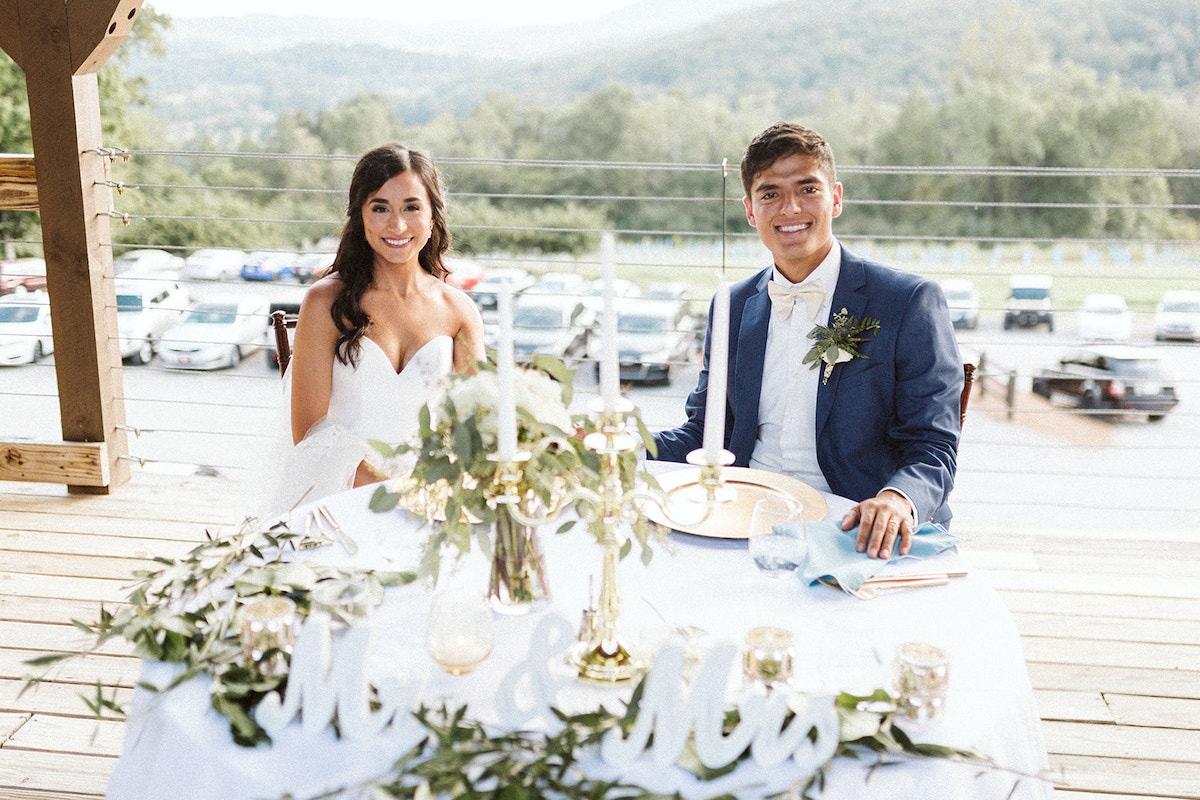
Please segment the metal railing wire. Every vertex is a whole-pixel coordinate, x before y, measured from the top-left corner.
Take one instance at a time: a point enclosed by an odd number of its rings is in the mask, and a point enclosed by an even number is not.
[[[165,368],[160,362],[124,370],[125,430],[131,438],[130,460],[141,468],[212,469],[237,475],[257,470],[256,461],[234,457],[239,448],[261,440],[279,406],[279,376],[262,354],[271,344],[265,320],[261,339],[239,342],[248,352],[240,367],[203,378]],[[1048,272],[1061,283],[1133,283],[1170,289],[1183,281],[1200,289],[1200,244],[1160,237],[1114,240],[1098,237],[965,236],[923,231],[840,236],[844,242],[939,280],[955,276],[993,285],[1015,271]],[[691,311],[702,318],[717,275],[729,270],[729,281],[748,276],[769,262],[752,229],[731,231],[724,211],[720,230],[678,230],[508,225],[452,225],[454,229],[545,233],[616,234],[624,242],[618,267],[633,275],[683,283],[691,289]],[[730,197],[729,165],[504,159],[438,158],[439,164],[524,170],[646,171],[712,173],[720,177],[712,196],[652,194],[450,191],[448,199],[518,202],[629,203],[736,204],[740,215],[740,196]],[[241,223],[280,227],[328,225],[332,236],[340,229],[343,219],[173,214],[119,210],[126,193],[147,190],[170,192],[321,195],[341,198],[342,190],[328,188],[109,182],[118,192],[113,217],[134,227],[140,222]],[[1200,170],[842,165],[839,173],[896,176],[1084,178],[1129,177],[1200,179]],[[1200,205],[1123,202],[1013,202],[981,197],[974,201],[867,198],[847,198],[846,205],[1015,209],[1053,212],[1058,210],[1197,211]],[[1070,342],[1039,340],[1033,332],[1001,332],[998,325],[964,333],[964,349],[988,354],[990,368],[1006,373],[1005,353],[1015,347],[1036,350],[1035,362],[1049,363]],[[1170,441],[1144,441],[1133,445],[1140,459],[1191,460],[1191,469],[1140,467],[1140,476],[1186,492],[1200,484],[1200,459],[1186,458],[1197,450],[1192,438],[1180,437]],[[1078,453],[1086,461],[1111,454],[1113,444],[1078,441],[1063,444],[1039,471],[1046,478],[1066,481],[1114,479],[1111,465],[1070,461]],[[643,394],[655,408],[649,427],[664,427],[681,422],[684,398],[694,385],[698,349],[685,360],[671,361],[672,383]],[[102,154],[113,160],[160,158],[201,160],[222,159],[352,163],[357,157],[342,155],[103,149]],[[595,275],[600,267],[594,255],[571,256],[498,252],[472,256],[486,266]],[[50,360],[7,372],[31,376],[29,382],[4,378],[0,390],[5,403],[57,399]],[[970,413],[963,446],[989,451],[1019,453],[1028,446],[1015,442],[1004,421],[989,426],[973,420],[988,413],[979,409]],[[1018,264],[1011,254],[1000,264],[974,256],[956,262],[933,249],[962,247],[1023,248]],[[1175,381],[1186,403],[1172,414],[1194,430],[1200,415],[1193,404],[1200,393],[1200,376],[1188,373]],[[140,279],[179,283],[196,295],[227,289],[250,290],[248,281],[188,281],[177,275],[138,275]],[[1048,406],[1019,409],[1024,417],[1069,420],[1105,415],[1101,412]],[[1072,259],[1029,258],[1031,249],[1094,247],[1098,253],[1088,265]],[[1152,267],[1130,272],[1133,249],[1169,248],[1174,255],[1157,257]],[[112,245],[127,250],[158,249],[182,255],[194,248],[168,242],[124,241]],[[1029,473],[1023,465],[989,464],[981,474],[999,481]],[[591,357],[578,362],[578,396],[593,391]],[[217,246],[228,250],[292,252],[274,243],[242,242]],[[1061,499],[1039,502],[1063,508],[1110,509],[1102,502]],[[1143,339],[1153,307],[1146,300],[1131,308]],[[222,391],[179,394],[180,380],[223,386]],[[1010,499],[972,490],[969,503],[1002,507]],[[979,305],[980,316],[994,320],[1004,313],[994,290],[992,299]],[[1055,308],[1060,317],[1079,310],[1073,303]],[[187,447],[166,447],[158,440],[187,441]],[[26,247],[38,243],[11,239],[0,243]],[[676,242],[675,249],[653,244],[656,239]],[[288,287],[296,303],[304,287]],[[1023,384],[1031,377],[1032,370],[1018,373]],[[262,286],[262,291],[275,296],[277,286]],[[1175,344],[1185,354],[1196,345]],[[1112,510],[1141,511],[1118,504]]]

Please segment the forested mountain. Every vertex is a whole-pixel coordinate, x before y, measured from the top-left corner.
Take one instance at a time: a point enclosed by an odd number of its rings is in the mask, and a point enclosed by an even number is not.
[[[538,105],[557,106],[615,81],[642,96],[674,88],[692,96],[717,96],[734,105],[741,97],[767,97],[784,115],[808,114],[833,91],[847,97],[863,93],[885,103],[899,104],[917,84],[935,100],[945,96],[973,32],[1001,11],[1017,9],[1053,62],[1079,64],[1104,77],[1114,73],[1127,86],[1192,97],[1200,83],[1200,0],[888,0],[835,0],[827,3],[771,2],[764,0],[644,0],[626,10],[587,24],[537,28],[407,27],[400,24],[262,17],[216,20],[180,19],[165,36],[166,57],[158,61],[142,56],[130,62],[130,71],[143,77],[156,109],[185,139],[213,133],[225,139],[263,138],[279,111],[318,111],[365,90],[386,98],[407,123],[422,124],[445,112],[463,115],[487,95],[504,94]],[[1003,54],[1012,60],[1023,57],[1020,51]]]
[[[117,241],[190,247],[237,242],[240,247],[295,246],[326,235],[337,218],[349,168],[359,154],[385,140],[433,151],[452,190],[456,246],[465,252],[585,252],[604,228],[653,237],[714,236],[742,214],[735,166],[749,137],[782,117],[802,121],[828,136],[852,200],[839,228],[848,235],[1010,239],[1195,240],[1200,228],[1200,0],[838,0],[821,4],[764,0],[643,0],[589,25],[531,29],[433,28],[295,18],[178,21],[160,37],[161,19],[145,8],[131,39],[100,76],[106,144],[157,153],[114,166],[119,180],[136,187],[119,201],[138,224],[113,229]],[[0,149],[25,153],[30,146],[22,83],[16,65],[0,57]],[[33,215],[0,211],[0,239],[33,240]],[[150,58],[161,40],[164,58]]]

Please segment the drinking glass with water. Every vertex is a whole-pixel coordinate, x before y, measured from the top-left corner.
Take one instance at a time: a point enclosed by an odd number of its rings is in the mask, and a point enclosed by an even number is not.
[[[796,499],[780,495],[773,495],[761,498],[755,504],[750,524],[749,550],[756,564],[762,572],[771,577],[779,577],[794,572],[803,564],[807,550],[806,537],[802,504]],[[787,532],[780,532],[783,525],[787,525]]]

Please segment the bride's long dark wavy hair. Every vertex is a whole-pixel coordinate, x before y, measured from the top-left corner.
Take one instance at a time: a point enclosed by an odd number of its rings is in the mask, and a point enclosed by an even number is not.
[[[349,189],[347,219],[330,273],[336,273],[342,278],[342,287],[331,307],[332,318],[340,333],[335,350],[337,358],[344,364],[356,364],[360,342],[371,322],[362,305],[362,297],[373,281],[374,252],[366,239],[362,213],[363,204],[390,179],[409,170],[415,173],[426,189],[431,206],[432,226],[430,238],[417,257],[423,270],[438,279],[444,279],[448,273],[442,257],[449,250],[451,238],[446,220],[446,209],[438,174],[430,155],[393,143],[375,148],[362,156],[354,169]]]

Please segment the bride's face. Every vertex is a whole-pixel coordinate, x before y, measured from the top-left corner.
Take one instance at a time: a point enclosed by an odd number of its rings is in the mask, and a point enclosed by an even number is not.
[[[391,178],[366,200],[361,209],[365,235],[368,243],[376,255],[376,263],[384,262],[393,264],[410,263],[417,265],[418,255],[430,238],[432,227],[432,210],[424,184],[413,170],[407,170]]]

